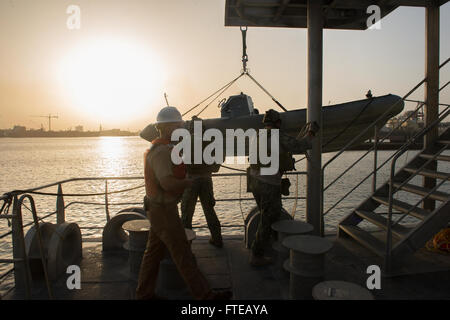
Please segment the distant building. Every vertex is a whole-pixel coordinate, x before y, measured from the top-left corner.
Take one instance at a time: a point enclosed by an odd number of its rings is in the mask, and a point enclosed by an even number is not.
[[[79,125],[75,127],[75,131],[78,132],[83,132],[84,130],[83,126],[81,125]]]
[[[19,126],[15,125],[12,130],[12,133],[16,135],[21,135],[26,133],[26,127],[24,126]]]

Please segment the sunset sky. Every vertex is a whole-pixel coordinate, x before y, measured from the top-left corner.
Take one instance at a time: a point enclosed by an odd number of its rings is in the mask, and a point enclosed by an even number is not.
[[[107,129],[117,128],[139,130],[154,120],[159,109],[165,105],[163,93],[167,93],[170,104],[185,111],[217,89],[239,75],[241,68],[242,43],[239,28],[224,26],[225,0],[0,0],[0,128],[10,128],[14,125],[48,129],[48,120],[36,116],[51,114],[60,116],[52,122],[52,130],[65,130],[82,124],[86,130],[97,130],[100,124]],[[324,84],[323,101],[325,105],[361,99],[370,88],[374,95],[394,94],[403,95],[424,78],[425,62],[425,10],[421,8],[401,7],[381,21],[381,30],[351,31],[324,30]],[[289,110],[306,107],[306,30],[281,28],[249,28],[247,39],[250,73],[262,84]],[[243,91],[252,96],[256,107],[263,111],[277,106],[247,79],[243,79],[231,88],[226,96]],[[440,62],[450,57],[450,2],[441,7]],[[69,16],[66,11],[71,4],[81,7],[81,30],[69,30],[66,23]],[[206,117],[219,117],[218,98],[202,116]],[[441,72],[441,86],[450,80],[450,63]],[[450,86],[441,93],[441,102],[450,104]],[[424,99],[422,89],[413,98]]]

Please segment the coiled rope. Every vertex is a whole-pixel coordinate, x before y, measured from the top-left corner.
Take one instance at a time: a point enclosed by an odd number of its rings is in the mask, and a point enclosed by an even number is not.
[[[450,227],[443,229],[435,235],[432,239],[427,242],[425,247],[430,251],[450,255]]]

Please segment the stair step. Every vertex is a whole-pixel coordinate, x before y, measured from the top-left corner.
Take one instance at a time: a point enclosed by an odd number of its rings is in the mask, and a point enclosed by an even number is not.
[[[428,177],[433,178],[439,179],[446,180],[450,178],[450,174],[449,173],[434,171],[426,169],[422,169],[416,174]],[[407,167],[402,170],[404,170],[411,173],[413,173],[418,169]]]
[[[414,206],[410,204],[399,200],[394,199],[393,202],[393,209],[401,211],[405,213],[407,213]],[[413,216],[422,220],[429,216],[430,212],[426,210],[419,207],[416,207],[410,211],[409,214]],[[383,197],[373,196],[372,199],[383,205],[388,206],[389,204],[389,200],[387,197]]]
[[[340,225],[339,228],[347,234],[353,238],[362,245],[381,257],[385,256],[385,244],[381,241],[362,229],[356,226],[350,225]]]
[[[384,229],[385,230],[387,230],[388,220],[384,217],[377,213],[372,212],[363,210],[355,210],[356,214],[361,217]],[[410,229],[398,224],[397,224],[391,227],[391,229],[393,234],[401,238],[407,235],[410,231]]]
[[[450,145],[450,140],[438,140],[437,143]]]
[[[436,158],[436,160],[445,161],[449,161],[450,163],[450,156],[444,155],[438,155]],[[435,155],[425,154],[420,154],[420,157],[427,159],[432,159],[434,156]]]
[[[405,184],[400,188],[401,190],[417,194],[423,196],[427,195],[429,193],[430,189],[410,184]],[[437,191],[433,191],[428,197],[430,199],[441,201],[448,201],[450,195],[442,192]],[[402,183],[394,183],[394,186],[398,188],[401,184]]]
[[[411,231],[409,235],[398,242],[395,245],[392,252],[393,255],[399,257],[403,255],[413,253],[424,246],[429,239],[433,238],[434,235],[447,226],[450,218],[450,202],[443,203],[435,209],[430,217],[422,222],[418,227]]]

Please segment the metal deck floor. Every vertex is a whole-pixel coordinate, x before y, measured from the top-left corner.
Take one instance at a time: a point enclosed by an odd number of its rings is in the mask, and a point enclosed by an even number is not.
[[[289,279],[281,276],[274,266],[254,268],[248,264],[249,250],[245,248],[242,237],[224,237],[224,246],[221,250],[209,244],[206,237],[200,237],[193,241],[192,247],[199,266],[209,280],[213,288],[223,289],[232,288],[234,300],[283,300],[288,298]],[[83,259],[80,264],[81,270],[81,290],[67,290],[65,276],[52,285],[55,299],[66,300],[89,300],[118,299],[123,300],[134,299],[136,282],[129,279],[128,252],[102,253],[102,243],[83,243]],[[398,270],[400,275],[393,277],[381,277],[381,290],[372,290],[375,299],[450,299],[450,256],[429,252],[423,249],[408,261],[409,267]],[[349,281],[365,287],[368,276],[366,270],[368,265],[382,263],[367,250],[348,239],[339,239],[326,257],[326,271],[325,280],[338,280]],[[47,299],[48,295],[42,281],[34,281],[35,287],[33,291],[33,299]],[[23,299],[23,294],[13,291],[2,299]],[[171,298],[176,299],[190,299],[189,294],[177,292]],[[335,240],[334,236],[329,236],[330,240]]]

